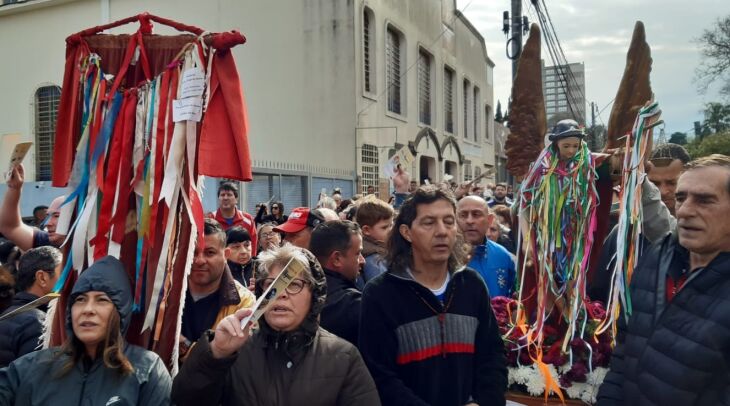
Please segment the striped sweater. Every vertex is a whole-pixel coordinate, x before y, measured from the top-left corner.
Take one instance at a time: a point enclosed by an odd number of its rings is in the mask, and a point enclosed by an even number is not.
[[[475,271],[468,269],[454,272],[447,288],[443,304],[425,287],[416,282],[403,270],[392,269],[368,283],[363,294],[360,335],[360,350],[376,383],[383,405],[463,405],[473,401],[481,405],[503,405],[507,381],[503,345],[485,286]]]

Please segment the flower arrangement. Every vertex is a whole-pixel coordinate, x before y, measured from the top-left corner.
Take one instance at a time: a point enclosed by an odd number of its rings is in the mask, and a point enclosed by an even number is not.
[[[515,322],[512,318],[517,312],[517,300],[505,297],[496,297],[491,300],[494,313],[504,339],[510,389],[528,393],[532,396],[544,395],[547,385],[545,380],[552,379],[572,399],[579,399],[588,403],[595,403],[598,390],[607,372],[612,350],[610,331],[594,336],[596,328],[606,315],[603,304],[599,302],[589,302],[586,306],[588,320],[582,336],[577,335],[569,342],[567,352],[562,350],[562,338],[565,332],[565,326],[558,323],[549,323],[544,326],[541,355],[535,347],[528,346],[523,332],[513,327]],[[541,370],[535,359],[539,359],[547,366],[545,370]],[[547,370],[549,378],[545,376]],[[548,391],[553,394],[553,390]]]

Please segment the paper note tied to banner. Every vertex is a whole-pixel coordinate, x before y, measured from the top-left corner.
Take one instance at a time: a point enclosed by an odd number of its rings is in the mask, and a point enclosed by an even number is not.
[[[173,121],[176,122],[187,121],[189,120],[199,122],[202,116],[202,99],[195,97],[183,99],[173,101]]]
[[[205,84],[205,74],[198,68],[191,68],[184,71],[181,81],[181,89],[179,97],[182,99],[193,97],[199,98],[203,95]]]

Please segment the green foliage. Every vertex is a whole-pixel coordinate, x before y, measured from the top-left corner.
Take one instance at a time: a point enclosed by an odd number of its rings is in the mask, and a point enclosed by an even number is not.
[[[710,102],[705,105],[705,112],[704,110],[705,119],[703,123],[703,133],[706,134],[720,133],[730,129],[730,104],[725,104],[714,102]]]
[[[682,132],[674,132],[670,137],[668,141],[670,143],[672,143],[680,145],[685,145],[688,143],[687,134]]]
[[[505,121],[504,117],[502,113],[501,103],[499,100],[498,102],[495,117],[496,118],[494,118],[496,122],[502,123]]]
[[[707,136],[702,139],[697,138],[686,146],[687,149],[693,159],[706,156],[717,153],[730,156],[730,131],[719,133]]]

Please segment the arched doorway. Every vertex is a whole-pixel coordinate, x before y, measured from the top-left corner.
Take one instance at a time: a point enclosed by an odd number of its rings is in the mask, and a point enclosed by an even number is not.
[[[420,184],[424,184],[426,179],[428,179],[430,183],[433,183],[437,176],[436,171],[436,160],[432,157],[422,155],[419,159],[419,176]]]

